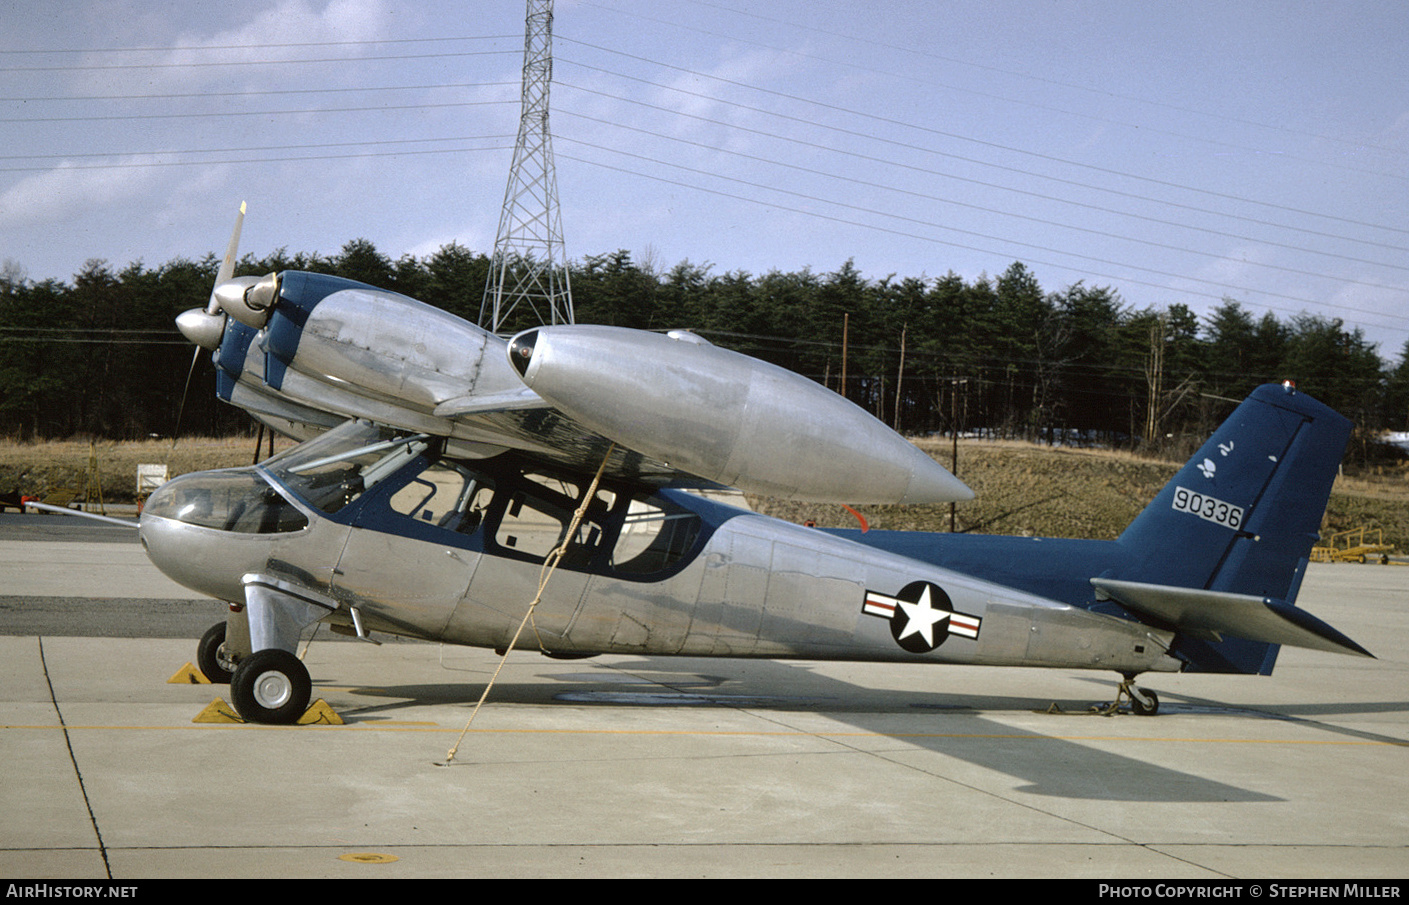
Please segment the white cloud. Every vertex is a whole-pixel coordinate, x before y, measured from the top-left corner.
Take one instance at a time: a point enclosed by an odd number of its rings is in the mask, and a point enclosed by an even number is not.
[[[320,8],[304,0],[280,0],[276,4],[253,16],[239,26],[204,37],[183,34],[176,39],[173,57],[194,49],[200,50],[229,46],[248,47],[262,59],[290,57],[306,53],[306,49],[280,46],[295,43],[372,41],[382,34],[387,21],[387,12],[383,0],[331,0]]]
[[[301,0],[280,0],[244,17],[239,24],[231,28],[181,31],[169,40],[155,34],[149,42],[168,45],[170,49],[142,55],[123,55],[119,68],[113,68],[113,54],[98,52],[90,61],[100,67],[86,74],[87,90],[127,91],[139,88],[147,94],[173,90],[191,91],[214,85],[248,85],[262,81],[287,79],[288,67],[283,63],[309,57],[309,43],[374,41],[389,31],[389,17],[384,0],[331,0],[322,4]],[[354,45],[320,49],[319,55],[344,57],[366,55],[368,47]]]
[[[162,177],[160,168],[144,165],[157,160],[151,156],[130,158],[124,161],[128,166],[117,168],[84,168],[65,162],[47,171],[21,180],[0,194],[0,229],[6,229],[56,223],[70,220],[96,209],[109,207],[141,197],[152,190]]]

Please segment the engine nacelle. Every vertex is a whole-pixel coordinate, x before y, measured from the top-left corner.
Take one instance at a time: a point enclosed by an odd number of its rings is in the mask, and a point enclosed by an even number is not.
[[[743,490],[796,500],[865,503],[934,503],[973,499],[973,492],[939,464],[866,411],[815,382],[790,371],[726,349],[664,335],[616,327],[567,325],[538,328],[520,333],[509,343],[508,358],[531,390],[574,420],[629,448],[661,460],[680,470]]]
[[[499,351],[504,341],[453,315],[399,294],[333,276],[291,271],[258,279],[240,278],[223,283],[216,291],[222,313],[229,315],[215,355],[220,397],[267,418],[327,426],[317,413],[335,413],[334,421],[357,416],[404,429],[469,439],[469,429],[452,422],[453,416],[472,407],[468,401],[494,400],[501,408],[543,403],[524,388]],[[193,328],[204,326],[209,314],[189,312]]]

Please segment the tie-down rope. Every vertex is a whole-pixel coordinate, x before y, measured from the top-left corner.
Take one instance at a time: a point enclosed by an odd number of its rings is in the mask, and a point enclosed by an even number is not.
[[[445,760],[437,765],[446,766],[451,765],[460,745],[493,686],[525,627],[532,619],[536,607],[541,600],[548,582],[576,536],[579,527],[595,495],[606,467],[615,448],[614,442],[609,447],[590,485],[585,492],[561,543],[547,556],[541,569],[537,591],[507,648],[505,649],[495,670],[456,741],[449,751]],[[539,637],[540,648],[545,650],[541,637]],[[534,629],[537,636],[536,622]]]

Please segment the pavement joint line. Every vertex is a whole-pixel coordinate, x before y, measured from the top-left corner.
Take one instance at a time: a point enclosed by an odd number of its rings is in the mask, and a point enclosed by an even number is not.
[[[1024,733],[923,733],[859,732],[716,730],[572,729],[482,728],[470,730],[470,734],[529,735],[590,735],[744,737],[879,738],[898,739],[1012,740],[1023,741],[1100,742],[1293,745],[1297,746],[1409,747],[1409,741],[1238,738],[1150,737],[1108,735],[1055,735]],[[289,732],[302,730],[380,732],[460,732],[456,727],[417,725],[376,725],[363,723],[338,726],[323,725],[285,726],[248,724],[155,725],[0,724],[0,731],[13,730],[39,731],[58,730],[69,732],[86,731],[156,731],[160,730],[193,731],[207,730],[228,731],[240,729]]]
[[[53,708],[59,723],[58,728],[62,730],[65,745],[103,864],[108,879],[112,879],[111,863],[83,776],[82,771],[72,745],[72,731],[65,722],[61,707],[55,692],[44,649],[43,638],[36,638],[38,657]]]

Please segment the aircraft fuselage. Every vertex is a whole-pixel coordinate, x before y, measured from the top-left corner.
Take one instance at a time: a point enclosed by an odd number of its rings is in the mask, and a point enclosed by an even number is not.
[[[519,646],[561,655],[612,653],[957,663],[1111,669],[1126,673],[1179,670],[1181,662],[1167,653],[1172,633],[992,581],[817,529],[798,526],[682,492],[604,484],[591,496],[565,556],[549,580]],[[326,621],[446,643],[505,648],[517,632],[542,577],[544,559],[565,535],[587,490],[581,484],[499,461],[476,462],[438,457],[433,440],[357,454],[369,439],[365,425],[333,433],[255,468],[186,476],[167,484],[150,500],[142,520],[142,540],[157,566],[181,584],[235,604],[249,603],[252,577],[309,592],[327,606],[311,611]],[[1053,587],[1081,588],[1049,574]]]

